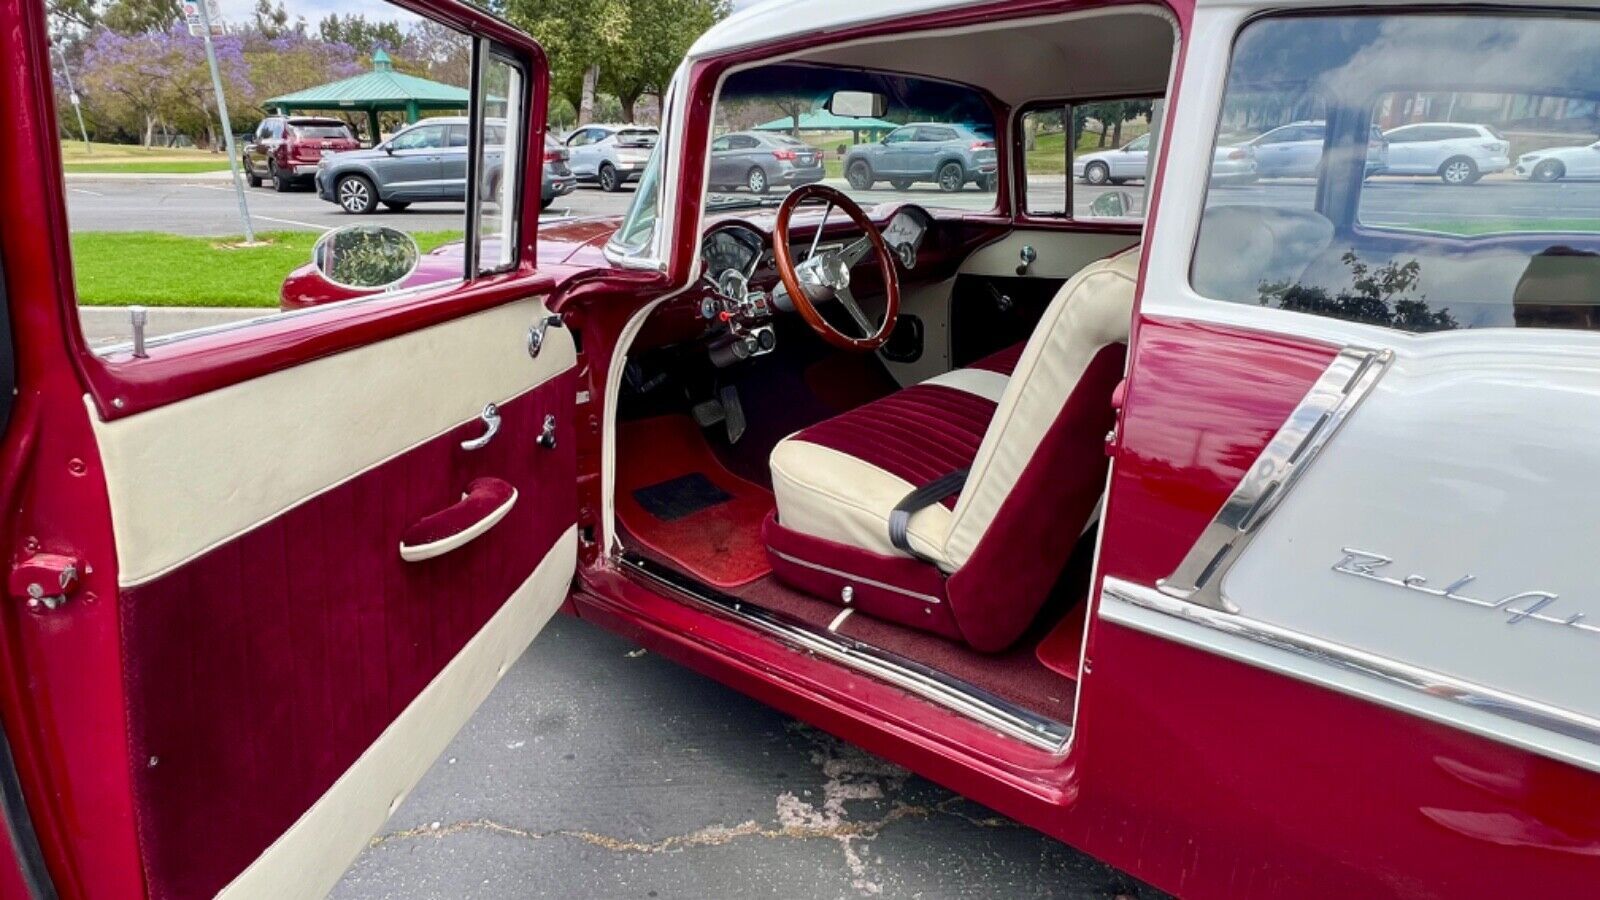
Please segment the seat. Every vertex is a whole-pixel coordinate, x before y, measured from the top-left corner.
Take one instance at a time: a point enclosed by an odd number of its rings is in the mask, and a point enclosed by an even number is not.
[[[763,538],[776,576],[795,588],[890,621],[938,633],[983,651],[1002,651],[1024,632],[1043,604],[1099,502],[1108,465],[1102,443],[1115,418],[1110,399],[1123,373],[1140,253],[1137,246],[1084,268],[1063,286],[1028,342],[802,430],[777,444],[770,459],[776,509],[763,525]],[[891,535],[890,520],[908,495],[938,481],[954,487],[912,513],[898,542]]]

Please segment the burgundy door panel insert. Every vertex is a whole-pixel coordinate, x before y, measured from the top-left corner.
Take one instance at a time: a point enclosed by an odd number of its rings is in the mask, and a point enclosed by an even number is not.
[[[124,590],[120,599],[133,783],[141,848],[153,897],[209,896],[229,882],[321,796],[512,595],[573,521],[576,507],[574,417],[575,375],[570,371],[501,406],[502,432],[487,448],[466,452],[459,444],[483,431],[475,419],[329,490],[157,580]],[[520,499],[494,528],[442,558],[406,563],[398,552],[403,531],[457,502],[472,483],[488,476],[515,490]],[[537,443],[547,414],[559,423],[553,449]]]

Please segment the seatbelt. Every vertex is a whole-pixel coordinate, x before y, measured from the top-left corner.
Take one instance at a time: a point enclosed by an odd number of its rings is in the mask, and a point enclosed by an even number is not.
[[[910,522],[915,513],[940,502],[962,491],[971,468],[963,468],[949,473],[907,494],[891,512],[888,523],[889,537],[893,546],[920,560],[934,565],[938,562],[911,548],[908,532]]]

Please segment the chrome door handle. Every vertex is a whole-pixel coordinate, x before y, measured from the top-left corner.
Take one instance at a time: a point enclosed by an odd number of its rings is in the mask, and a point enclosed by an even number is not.
[[[479,438],[463,441],[460,445],[463,450],[474,451],[484,448],[490,443],[497,434],[501,426],[501,418],[495,403],[489,403],[480,415],[480,419],[487,429]]]

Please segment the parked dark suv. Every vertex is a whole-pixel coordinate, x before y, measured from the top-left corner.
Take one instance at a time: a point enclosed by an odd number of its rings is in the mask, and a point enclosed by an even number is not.
[[[997,156],[993,134],[968,125],[936,123],[911,123],[896,129],[878,143],[858,145],[848,149],[844,161],[844,172],[849,185],[856,190],[870,189],[878,180],[887,180],[897,190],[904,190],[918,182],[933,182],[946,192],[960,191],[969,181],[985,191],[997,188]]]
[[[337,204],[348,213],[361,214],[374,212],[379,203],[399,212],[417,201],[464,201],[468,158],[468,119],[464,117],[435,117],[412,124],[372,149],[341,153],[325,159],[315,175],[320,199]],[[503,166],[504,120],[490,120],[485,122],[486,161],[481,184],[488,197],[498,196]]]
[[[334,153],[359,149],[360,144],[348,125],[339,119],[319,117],[285,116],[268,116],[262,121],[249,141],[245,143],[241,154],[244,171],[250,185],[257,188],[265,181],[272,181],[277,191],[287,191],[296,184],[310,184],[321,160]]]

